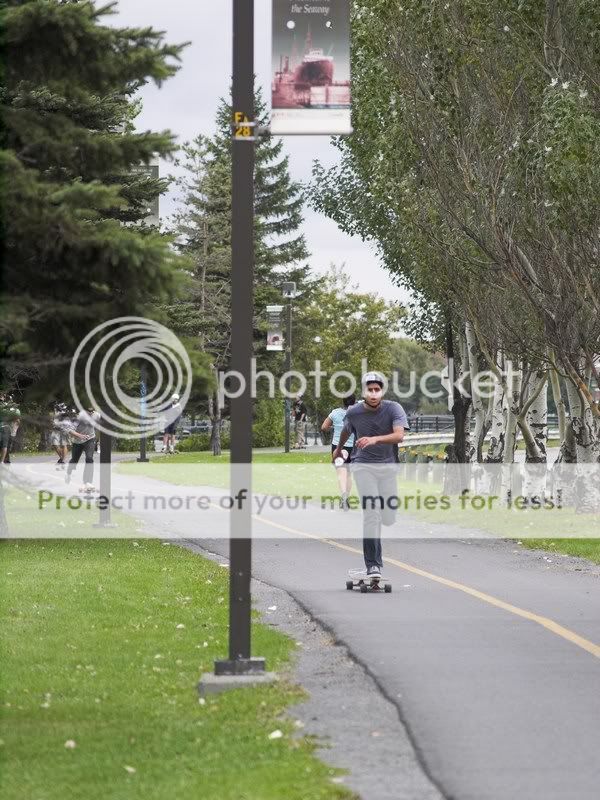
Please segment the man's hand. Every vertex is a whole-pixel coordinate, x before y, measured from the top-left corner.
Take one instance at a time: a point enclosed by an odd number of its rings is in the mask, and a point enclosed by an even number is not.
[[[335,462],[336,459],[342,457],[341,452],[342,448],[338,445],[334,451],[333,450],[332,457],[332,462]]]
[[[362,437],[356,442],[357,446],[361,449],[378,444],[378,437],[373,436],[371,437]]]

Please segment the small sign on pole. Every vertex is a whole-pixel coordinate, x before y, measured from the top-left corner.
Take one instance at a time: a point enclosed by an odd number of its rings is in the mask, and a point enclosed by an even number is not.
[[[267,319],[267,343],[266,347],[267,351],[282,351],[284,338],[283,334],[282,314],[284,306],[280,305],[271,305],[266,307]]]
[[[303,0],[273,0],[272,69],[272,105],[271,132],[276,135],[299,134],[343,135],[351,133],[350,36],[350,0],[326,0],[308,3]]]

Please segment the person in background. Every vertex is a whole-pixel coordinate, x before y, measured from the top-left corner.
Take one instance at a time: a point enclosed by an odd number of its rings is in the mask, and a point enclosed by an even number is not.
[[[84,484],[81,490],[87,493],[94,491],[93,480],[96,426],[100,420],[100,413],[91,406],[85,410],[81,410],[68,429],[69,435],[73,440],[72,451],[65,478],[66,484],[70,483],[72,473],[80,459],[82,454],[85,455],[85,462],[83,479]]]
[[[69,433],[69,423],[70,415],[65,403],[56,403],[54,408],[53,425],[50,441],[58,456],[57,467],[63,469],[68,455],[68,446],[70,442]]]
[[[9,395],[0,394],[0,464],[10,464],[10,453],[20,421],[20,412],[14,403],[13,398]]]
[[[174,453],[176,442],[176,430],[181,417],[181,406],[179,402],[180,398],[179,394],[175,393],[171,397],[171,405],[165,414],[167,423],[165,429],[162,452],[170,453]]]
[[[349,510],[348,498],[351,491],[352,481],[351,473],[347,466],[351,462],[354,443],[354,436],[350,435],[341,450],[342,463],[336,465],[337,476],[341,494],[340,507],[344,510]],[[325,432],[333,429],[332,446],[332,454],[337,448],[348,408],[354,405],[357,400],[353,394],[342,399],[342,407],[338,407],[332,410],[321,426],[321,430]]]
[[[294,447],[296,449],[302,449],[306,447],[306,438],[305,434],[306,430],[307,409],[302,399],[302,395],[298,394],[292,408],[291,417],[294,423],[295,439],[296,439]]]

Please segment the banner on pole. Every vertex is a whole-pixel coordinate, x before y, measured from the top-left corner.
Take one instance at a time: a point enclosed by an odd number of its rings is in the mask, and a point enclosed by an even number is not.
[[[350,36],[350,0],[273,0],[272,75],[272,105],[271,132],[276,135],[299,134],[343,135],[351,133]]]
[[[267,351],[282,351],[284,338],[283,335],[282,312],[284,307],[281,305],[272,305],[266,307],[267,317]]]

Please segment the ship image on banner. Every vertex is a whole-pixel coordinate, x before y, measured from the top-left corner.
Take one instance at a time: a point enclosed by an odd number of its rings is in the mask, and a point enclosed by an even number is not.
[[[351,133],[350,35],[350,0],[326,0],[307,2],[296,0],[273,0],[272,103],[271,132],[276,135],[297,134],[345,135]]]

